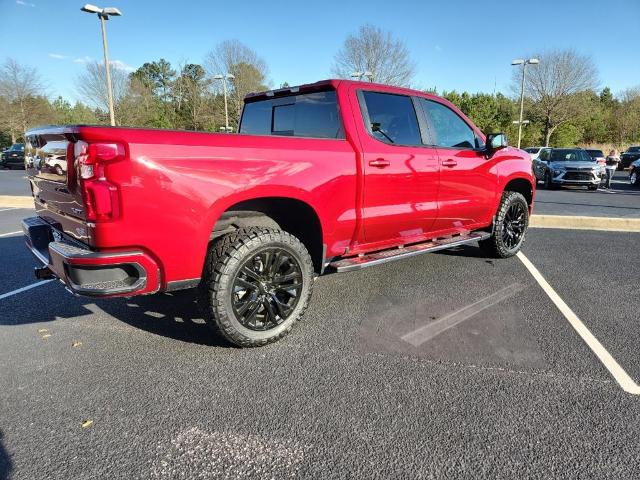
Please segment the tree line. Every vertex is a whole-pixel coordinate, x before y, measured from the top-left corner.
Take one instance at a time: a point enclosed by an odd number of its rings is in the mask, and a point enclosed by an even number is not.
[[[131,73],[117,67],[111,69],[117,125],[207,131],[218,131],[225,124],[222,76],[227,78],[229,124],[236,130],[246,93],[271,89],[267,63],[254,51],[237,40],[228,40],[220,43],[206,55],[201,64],[185,62],[175,65],[162,58],[144,64]],[[629,89],[616,95],[607,87],[599,88],[597,68],[590,58],[572,50],[538,52],[540,64],[528,66],[526,86],[524,118],[530,122],[523,129],[523,145],[566,146],[604,144],[622,147],[640,142],[640,88]],[[0,146],[22,139],[27,128],[44,124],[109,124],[103,64],[98,62],[88,63],[76,81],[76,89],[82,101],[71,103],[61,97],[50,98],[45,85],[36,69],[10,58],[0,67]],[[415,81],[416,68],[406,45],[390,33],[371,25],[364,25],[346,38],[342,47],[335,55],[331,71],[336,78],[349,78],[356,72],[374,82],[410,87]],[[514,70],[510,94],[445,91],[439,93],[456,105],[485,132],[504,131],[515,141],[519,110],[520,72]]]

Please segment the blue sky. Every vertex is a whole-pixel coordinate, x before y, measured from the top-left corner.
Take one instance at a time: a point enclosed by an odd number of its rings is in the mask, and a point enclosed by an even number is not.
[[[600,86],[610,86],[614,93],[640,85],[640,0],[453,0],[439,1],[369,0],[365,2],[326,0],[322,2],[241,0],[233,2],[195,0],[175,2],[161,0],[112,1],[98,5],[118,7],[125,15],[107,22],[111,59],[121,62],[123,68],[135,68],[145,62],[164,58],[175,64],[182,61],[201,63],[206,53],[224,39],[239,39],[257,52],[269,64],[271,85],[307,83],[330,77],[332,59],[345,37],[364,23],[370,23],[392,32],[406,43],[417,66],[416,87],[477,92],[509,91],[512,59],[553,48],[572,48],[593,58],[600,72]],[[83,59],[101,59],[102,52],[98,19],[80,11],[83,0],[0,0],[0,62],[9,55],[37,68],[47,83],[50,96],[62,95],[71,100],[77,99],[76,78],[83,68]]]

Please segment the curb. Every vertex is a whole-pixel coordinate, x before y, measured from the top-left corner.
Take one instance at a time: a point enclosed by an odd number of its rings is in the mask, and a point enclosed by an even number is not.
[[[29,196],[18,196],[0,195],[0,208],[34,208],[34,201],[33,197]]]
[[[533,214],[530,218],[529,226],[533,228],[546,228],[565,229],[606,231],[629,232],[640,232],[640,218],[620,218],[577,216],[545,215],[537,215]]]

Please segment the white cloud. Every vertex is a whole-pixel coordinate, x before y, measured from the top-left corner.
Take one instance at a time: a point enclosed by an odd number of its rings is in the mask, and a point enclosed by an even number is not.
[[[111,67],[121,70],[129,72],[132,72],[136,69],[129,65],[119,60],[113,60],[109,62]]]
[[[58,59],[62,60],[63,59],[69,58],[66,56],[61,54],[53,53],[49,53],[48,56],[51,58]]]
[[[35,4],[23,1],[24,0],[16,0],[16,4],[22,6],[33,7],[37,6]]]
[[[442,47],[439,45],[435,45],[434,49],[439,52],[443,51],[442,50]]]
[[[131,72],[135,71],[135,68],[131,66],[120,60],[111,60],[110,63],[111,68],[121,70],[127,72]],[[74,63],[83,64],[90,63],[96,61],[92,57],[88,56],[84,56],[82,57],[78,57],[73,60]],[[101,61],[98,63],[103,64],[103,62]]]

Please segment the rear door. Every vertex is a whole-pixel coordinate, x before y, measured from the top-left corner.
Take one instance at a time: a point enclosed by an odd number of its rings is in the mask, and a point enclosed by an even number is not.
[[[440,185],[438,198],[439,214],[434,226],[436,230],[452,230],[463,231],[471,225],[486,224],[494,214],[492,210],[497,186],[497,173],[493,171],[494,163],[485,158],[483,141],[471,126],[453,110],[444,104],[431,99],[419,98],[422,107],[437,149],[440,162]]]
[[[410,96],[365,89],[354,87],[362,120],[355,122],[362,145],[364,170],[363,214],[364,236],[367,243],[409,242],[414,239],[419,239],[430,232],[437,216],[438,178],[438,160],[436,148],[423,145],[416,101]]]

